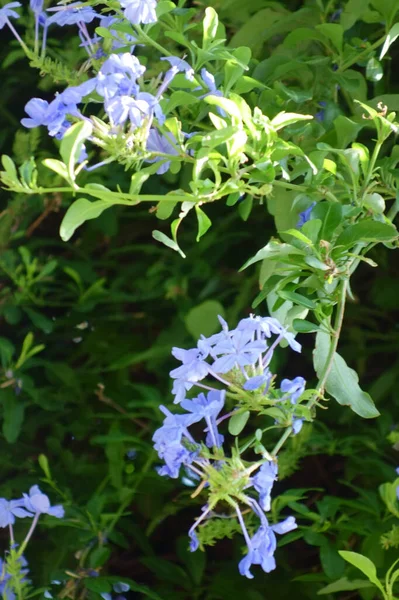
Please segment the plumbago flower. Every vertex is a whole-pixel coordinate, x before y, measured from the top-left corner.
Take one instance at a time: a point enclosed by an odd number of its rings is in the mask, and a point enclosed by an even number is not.
[[[188,473],[201,482],[194,496],[206,489],[208,498],[200,516],[189,530],[190,550],[195,551],[210,538],[218,518],[215,508],[222,503],[229,506],[243,533],[249,551],[239,564],[240,574],[252,579],[251,565],[260,565],[266,573],[275,568],[276,533],[283,534],[297,528],[294,517],[289,517],[277,524],[270,524],[266,514],[271,508],[271,492],[278,475],[278,465],[275,453],[269,453],[260,442],[263,433],[259,429],[253,439],[241,447],[238,442],[228,451],[224,447],[226,436],[218,430],[220,425],[230,419],[228,433],[236,437],[243,430],[252,411],[263,417],[269,415],[274,419],[275,427],[289,427],[288,433],[295,435],[300,431],[304,418],[310,418],[309,409],[300,403],[305,399],[305,380],[299,376],[292,380],[283,379],[278,388],[269,367],[275,348],[285,339],[293,351],[300,352],[301,346],[276,318],[252,316],[240,321],[235,329],[230,330],[226,322],[219,316],[222,331],[206,339],[203,335],[194,349],[173,348],[172,353],[182,364],[169,373],[174,381],[172,392],[185,413],[173,414],[166,407],[160,406],[165,418],[163,424],[153,435],[154,446],[164,465],[157,470],[160,475],[178,479],[182,466],[185,478]],[[244,452],[251,448],[263,457],[253,464],[243,458]],[[243,506],[252,516],[246,521],[243,515]],[[206,436],[199,441],[198,434],[202,430]],[[197,387],[202,390],[197,396],[192,390]]]
[[[118,54],[110,54],[101,66],[96,75],[78,86],[71,86],[56,95],[52,101],[48,102],[40,98],[33,98],[24,106],[27,116],[20,121],[27,128],[46,126],[50,135],[61,140],[74,122],[81,120],[91,121],[94,131],[92,139],[101,147],[109,148],[122,156],[132,155],[149,163],[160,163],[157,174],[164,174],[170,169],[171,157],[180,155],[184,137],[190,137],[182,132],[180,141],[171,131],[167,131],[163,128],[166,118],[161,107],[163,96],[176,75],[181,72],[192,82],[195,73],[188,62],[176,57],[161,57],[162,61],[169,63],[170,67],[164,74],[161,80],[152,81],[149,87],[151,92],[143,87],[143,77],[147,69],[131,52]],[[91,100],[92,94],[98,106],[98,96],[102,97],[102,107],[105,113],[104,121],[96,117],[89,118],[83,114],[82,104],[87,105]],[[77,14],[72,10],[66,15],[61,11],[56,13],[57,23],[61,18],[76,19],[84,15],[76,7]]]

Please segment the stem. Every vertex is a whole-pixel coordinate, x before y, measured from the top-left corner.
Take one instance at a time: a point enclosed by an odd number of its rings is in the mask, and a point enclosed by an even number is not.
[[[361,201],[363,201],[365,195],[373,173],[376,161],[380,152],[382,146],[382,142],[378,141],[375,146],[371,157],[369,165],[368,170],[363,186],[363,191],[361,197]]]
[[[358,61],[363,55],[368,53],[375,49],[384,43],[386,36],[385,34],[375,42],[372,45],[361,52],[353,58],[349,60],[340,67],[338,68],[336,72],[338,73],[342,72],[346,70]]]
[[[13,530],[13,527],[11,523],[9,524],[10,542],[11,546],[14,546],[15,542]]]
[[[319,398],[323,391],[327,380],[332,368],[335,354],[338,344],[343,322],[347,292],[349,281],[349,268],[348,271],[348,276],[342,283],[340,297],[338,303],[334,326],[334,333],[326,361],[317,385],[316,392],[306,405],[307,408],[312,408]],[[273,457],[276,456],[292,433],[292,427],[288,427],[275,446],[271,453]]]
[[[24,552],[29,541],[35,529],[38,522],[39,516],[40,518],[40,513],[36,513],[34,517],[30,528],[26,536],[19,549],[18,554],[20,556],[22,556],[23,552]]]

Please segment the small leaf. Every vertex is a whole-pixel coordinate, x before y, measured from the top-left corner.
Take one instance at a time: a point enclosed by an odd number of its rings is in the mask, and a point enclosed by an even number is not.
[[[307,115],[292,113],[281,112],[272,119],[271,124],[274,128],[277,131],[282,128],[295,123],[302,120],[309,120],[313,119],[313,115]]]
[[[162,232],[158,230],[154,230],[152,233],[152,237],[156,240],[170,248],[176,251],[185,259],[185,255],[180,248],[176,241],[170,238],[165,234]]]
[[[280,297],[286,300],[293,302],[293,303],[313,310],[317,308],[317,304],[312,300],[296,292],[287,291],[283,290],[277,292]]]
[[[112,203],[108,201],[102,200],[91,202],[83,198],[81,198],[72,203],[72,204],[68,209],[62,221],[60,228],[60,237],[65,242],[70,239],[78,227],[82,225],[85,221],[97,218],[102,214],[104,210],[111,207]]]
[[[200,239],[208,230],[211,227],[212,223],[211,221],[204,211],[197,205],[195,205],[195,209],[197,217],[198,225],[198,233],[196,239],[197,243]]]
[[[301,333],[311,333],[316,332],[320,329],[318,325],[306,320],[300,319],[294,319],[292,325],[296,332]]]
[[[366,77],[369,81],[376,82],[380,81],[383,76],[383,69],[381,63],[375,58],[373,57],[369,59],[366,68]]]
[[[211,7],[207,7],[205,11],[205,16],[203,22],[203,48],[208,49],[216,37],[218,26],[218,16],[215,10]]]
[[[14,391],[10,389],[0,390],[0,397],[3,410],[3,426],[2,428],[3,434],[7,442],[12,444],[16,442],[19,436],[23,422],[24,414],[24,405],[18,397],[16,396]]]
[[[43,454],[39,454],[38,461],[39,465],[43,471],[47,479],[51,480],[51,474],[49,465],[47,457]]]
[[[399,36],[399,23],[396,23],[390,30],[386,38],[380,53],[380,60],[385,56],[391,45]]]
[[[64,179],[68,181],[69,175],[68,176],[68,171],[66,166],[63,162],[56,159],[43,159],[42,164],[59,175]]]
[[[82,150],[84,142],[92,134],[93,128],[92,124],[88,121],[84,120],[74,124],[65,132],[60,145],[60,154],[67,168],[68,174],[71,181],[74,181],[75,177],[75,165],[78,160]]]
[[[242,432],[246,425],[250,416],[250,411],[238,412],[240,413],[235,414],[229,419],[228,430],[231,435],[238,436]]]

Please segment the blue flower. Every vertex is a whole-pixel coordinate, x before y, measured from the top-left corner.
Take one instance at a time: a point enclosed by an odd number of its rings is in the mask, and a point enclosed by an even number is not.
[[[121,0],[121,5],[124,9],[124,16],[133,24],[147,24],[156,22],[157,18],[156,13],[156,0]]]
[[[30,0],[30,7],[33,12],[38,15],[42,12],[43,8],[44,0]]]
[[[213,362],[212,369],[217,373],[226,373],[230,371],[236,366],[243,367],[247,365],[254,365],[262,353],[267,347],[266,342],[262,340],[257,340],[253,341],[252,337],[252,332],[243,330],[236,330],[231,333],[230,339],[223,340],[217,343],[213,350],[213,355],[222,355]]]
[[[184,60],[177,57],[170,56],[168,57],[162,57],[161,60],[169,62],[171,66],[175,68],[179,72],[184,72],[186,77],[190,81],[194,81],[194,71],[190,64]]]
[[[0,498],[0,527],[4,528],[15,523],[15,517],[20,518],[32,517],[33,515],[24,508],[25,504],[24,499],[14,500],[9,501],[3,498]]]
[[[298,228],[300,228],[307,222],[311,219],[311,214],[313,209],[317,202],[313,202],[307,209],[299,213],[299,219],[296,226]]]
[[[109,58],[104,62],[101,68],[101,73],[106,74],[124,73],[129,76],[130,80],[135,80],[145,73],[146,69],[135,56],[127,52],[122,54],[111,54]]]
[[[56,13],[47,19],[47,27],[54,23],[60,26],[71,25],[83,23],[91,23],[95,18],[99,18],[99,16],[94,9],[88,6],[82,6],[81,2],[78,1],[61,7],[47,9],[52,12]]]
[[[128,119],[129,120],[131,129],[135,129],[141,126],[144,120],[145,116],[149,114],[150,110],[148,104],[143,101],[138,101],[131,97],[126,95],[123,96],[116,96],[109,101],[104,102],[104,107],[111,122],[115,125],[124,125]]]
[[[157,129],[151,128],[147,139],[146,150],[150,152],[155,152],[164,154],[177,156],[178,152],[174,145],[172,145],[171,140],[175,144],[177,144],[177,140],[172,133],[168,133],[168,136],[164,135],[161,135]],[[157,171],[159,175],[166,173],[169,169],[171,164],[171,160],[165,160],[166,157],[158,156],[152,159],[146,159],[146,162],[152,163],[156,162],[160,162],[162,163]]]
[[[29,495],[23,494],[24,498],[24,502],[25,508],[33,513],[38,514],[48,514],[57,518],[63,518],[65,513],[64,509],[62,505],[51,506],[48,496],[42,493],[37,485],[33,485],[29,491]]]
[[[179,477],[180,467],[184,465],[192,464],[191,463],[197,455],[199,449],[198,450],[190,451],[187,449],[179,442],[175,442],[162,446],[161,444],[157,452],[159,456],[166,464],[158,469],[158,474],[162,476],[167,476],[175,479]]]
[[[295,404],[299,398],[303,393],[305,389],[306,382],[304,378],[300,377],[297,377],[293,380],[283,379],[280,385],[280,390],[285,394],[289,395],[292,404]]]
[[[21,2],[10,2],[2,7],[0,10],[0,31],[5,25],[9,25],[9,19],[12,18],[16,19],[20,18],[20,15],[12,9],[21,7]]]
[[[255,490],[259,493],[259,500],[261,507],[264,511],[270,511],[271,503],[271,491],[274,483],[277,478],[278,468],[277,463],[273,462],[267,462],[262,465],[256,475],[252,479]]]
[[[197,536],[194,530],[190,530],[188,534],[190,538],[190,550],[191,552],[195,552],[198,549],[199,545],[199,541]]]
[[[272,376],[269,370],[267,368],[263,375],[259,375],[251,377],[243,384],[243,389],[249,391],[253,391],[260,388],[262,385],[267,384],[267,388],[269,383]]]
[[[209,392],[206,397],[202,392],[198,397],[191,400],[184,400],[181,404],[182,407],[194,415],[198,416],[206,421],[208,428],[208,432],[205,443],[209,447],[219,447],[223,444],[224,438],[217,430],[216,418],[217,418],[224,405],[226,392],[224,391],[214,390]]]
[[[301,430],[303,425],[303,419],[299,418],[295,419],[294,419],[292,423],[292,427],[294,435],[298,434]]]
[[[251,539],[248,545],[248,554],[239,562],[239,570],[240,574],[250,579],[254,578],[249,568],[253,565],[260,565],[264,572],[268,573],[275,569],[276,565],[274,554],[276,547],[276,540],[275,533],[283,534],[289,532],[297,527],[294,517],[289,517],[284,521],[278,525],[268,526],[265,522],[260,526],[258,530]]]
[[[172,350],[172,355],[183,363],[183,364],[170,372],[170,376],[174,379],[181,379],[193,383],[201,380],[207,376],[209,372],[210,366],[205,360],[207,358],[207,354],[201,350],[197,348],[186,350],[174,347]]]

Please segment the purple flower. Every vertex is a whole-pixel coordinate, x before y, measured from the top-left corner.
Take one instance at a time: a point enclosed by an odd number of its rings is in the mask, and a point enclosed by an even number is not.
[[[264,572],[268,573],[275,569],[276,565],[274,554],[276,547],[276,539],[275,532],[281,534],[286,533],[296,528],[297,526],[293,517],[289,517],[284,521],[278,525],[269,526],[264,523],[260,526],[258,530],[250,540],[248,547],[248,554],[240,561],[239,566],[240,574],[250,579],[254,578],[249,568],[253,565],[260,565]]]
[[[190,64],[184,60],[173,56],[163,57],[162,56],[161,60],[169,62],[171,66],[175,68],[179,72],[184,72],[186,77],[190,81],[194,81],[194,71]]]
[[[86,6],[82,6],[81,2],[78,1],[71,4],[60,7],[49,9],[49,12],[53,12],[56,13],[47,19],[47,27],[54,23],[62,27],[66,25],[70,25],[86,23],[91,23],[96,18],[100,18],[93,8]]]
[[[307,209],[299,213],[299,219],[296,226],[298,228],[300,228],[307,222],[311,219],[311,213],[313,209],[317,202],[313,202]]]
[[[180,466],[190,464],[194,459],[197,454],[197,451],[190,451],[184,447],[181,443],[175,442],[159,448],[158,453],[160,458],[164,460],[165,465],[158,469],[158,474],[162,476],[167,476],[174,479],[179,478]]]
[[[10,2],[2,7],[0,10],[0,31],[4,26],[9,24],[9,19],[12,18],[16,19],[20,18],[20,15],[12,9],[21,7],[21,2]]]
[[[271,501],[271,492],[274,482],[277,478],[278,468],[277,463],[271,462],[267,462],[262,465],[256,475],[252,479],[255,490],[259,493],[259,499],[261,508],[265,511],[270,511]]]
[[[43,8],[44,0],[30,0],[30,7],[33,12],[38,15],[42,12]]]
[[[303,419],[297,418],[298,419],[294,419],[292,423],[292,427],[294,435],[298,434],[301,430],[303,425]]]
[[[182,407],[194,415],[198,416],[206,421],[208,428],[208,433],[206,439],[206,445],[209,447],[219,447],[223,444],[224,438],[221,434],[218,433],[216,419],[224,406],[226,391],[213,390],[206,395],[202,393],[197,397],[191,400],[184,400],[181,404]]]
[[[266,369],[264,374],[251,377],[243,384],[243,389],[249,391],[253,391],[259,388],[266,383],[268,388],[268,384],[272,376],[269,370]]]
[[[199,541],[197,536],[194,530],[190,530],[188,534],[189,534],[190,540],[190,550],[191,552],[195,552],[198,549],[199,545]]]
[[[156,22],[157,18],[156,13],[156,0],[121,0],[121,5],[124,9],[124,16],[133,24],[147,24]]]
[[[231,338],[223,340],[216,344],[213,350],[213,354],[217,356],[222,355],[214,361],[212,368],[216,373],[226,373],[233,369],[236,365],[243,367],[247,365],[253,365],[259,358],[262,353],[267,347],[266,342],[262,340],[257,340],[253,341],[253,336],[252,332],[243,330],[236,330],[231,332]]]
[[[157,129],[152,128],[149,133],[146,146],[147,151],[177,156],[178,152],[172,142],[177,145],[177,141],[171,132],[166,135],[161,135]],[[160,162],[162,163],[157,171],[157,174],[165,174],[169,169],[171,164],[171,160],[165,160],[166,157],[158,156],[152,159],[146,159],[146,162],[152,163],[156,162]]]
[[[186,350],[174,347],[172,350],[172,355],[183,363],[183,364],[170,372],[170,376],[174,379],[182,379],[187,382],[194,383],[203,379],[208,375],[210,366],[205,360],[207,358],[207,354],[197,348]]]
[[[63,518],[65,513],[64,509],[62,505],[51,506],[48,496],[42,493],[37,485],[33,485],[29,491],[29,495],[23,493],[24,499],[24,504],[26,509],[36,514],[48,514],[57,518]]]
[[[223,95],[221,91],[217,89],[214,76],[208,71],[204,68],[202,68],[201,71],[201,77],[204,82],[206,86],[209,90],[209,94],[217,96],[223,96]]]
[[[2,528],[6,527],[15,523],[15,517],[20,518],[32,517],[33,515],[29,512],[26,511],[24,507],[25,505],[24,499],[14,500],[9,501],[3,498],[0,498],[0,527]]]
[[[144,74],[146,68],[141,64],[137,58],[129,53],[128,52],[121,54],[111,54],[109,58],[104,62],[101,68],[101,73],[106,74],[124,73],[129,76],[130,79],[134,81]]]
[[[281,382],[280,386],[280,390],[285,394],[289,395],[292,404],[295,404],[299,398],[303,393],[305,389],[306,382],[304,378],[300,377],[297,377],[293,380],[285,379]]]

